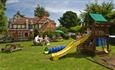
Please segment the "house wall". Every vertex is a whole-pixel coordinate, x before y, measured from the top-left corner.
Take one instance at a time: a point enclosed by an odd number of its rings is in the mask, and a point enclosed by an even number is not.
[[[30,31],[28,30],[9,30],[8,33],[14,40],[28,40],[29,39]]]
[[[30,37],[32,32],[33,34],[35,29],[40,29],[37,31],[41,31],[44,32],[50,30],[50,31],[54,31],[56,27],[55,22],[54,22],[51,20],[46,16],[45,16],[42,18],[35,18],[37,17],[33,18],[23,17],[22,16],[18,11],[16,15],[14,15],[14,16],[9,22],[9,27],[8,25],[9,29],[8,32],[11,37],[15,40],[28,40]]]

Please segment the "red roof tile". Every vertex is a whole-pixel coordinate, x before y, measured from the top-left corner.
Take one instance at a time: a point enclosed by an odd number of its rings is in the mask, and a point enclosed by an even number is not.
[[[25,23],[32,24],[42,24],[47,22],[51,22],[55,24],[56,23],[52,20],[51,20],[47,17],[37,18],[39,17],[31,18],[23,17],[25,18],[16,19],[13,21],[11,21],[11,23],[16,24],[27,24]]]

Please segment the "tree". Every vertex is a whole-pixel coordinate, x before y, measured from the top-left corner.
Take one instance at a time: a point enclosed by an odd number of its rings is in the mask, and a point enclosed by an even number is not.
[[[115,11],[112,11],[112,12],[107,15],[107,16],[110,20],[110,21],[115,23]]]
[[[110,14],[111,13],[113,9],[113,5],[112,2],[109,2],[107,3],[104,2],[101,4],[94,3],[86,5],[86,7],[85,11],[86,11],[84,20],[85,20],[86,23],[91,23],[92,22],[89,16],[89,13],[97,13],[102,14],[107,20],[111,20],[110,19],[108,16],[108,14]]]
[[[102,4],[93,3],[88,5],[86,5],[86,7],[85,11],[89,13],[101,13],[103,15],[107,16],[107,14],[111,12],[113,10],[113,6],[112,2],[108,2],[108,3],[103,2]]]
[[[5,7],[5,5],[7,0],[1,0],[1,1]]]
[[[35,8],[34,12],[34,16],[38,17],[49,16],[49,13],[46,11],[45,10],[42,6],[41,8],[39,5]]]
[[[68,11],[64,13],[62,17],[59,18],[61,19],[58,19],[62,26],[66,27],[67,28],[73,27],[77,25],[79,22],[80,21],[76,13],[75,13],[71,11]]]
[[[7,27],[7,19],[5,15],[5,4],[6,0],[0,0],[0,32],[5,31],[6,31]]]

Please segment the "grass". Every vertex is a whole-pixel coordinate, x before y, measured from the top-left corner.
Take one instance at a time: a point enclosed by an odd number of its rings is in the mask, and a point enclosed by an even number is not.
[[[0,52],[0,70],[110,70],[106,68],[90,61],[86,59],[86,57],[89,58],[91,57],[89,57],[84,55],[80,55],[78,57],[75,51],[75,47],[73,50],[72,49],[70,53],[61,59],[57,61],[52,61],[49,59],[51,56],[50,54],[48,55],[43,54],[43,49],[44,51],[45,46],[32,46],[32,42],[30,41],[26,41],[28,42],[16,42],[22,44],[24,47],[22,51],[19,51],[11,53],[4,53]],[[62,42],[55,42],[51,43],[51,46],[64,45],[68,44],[68,43],[72,41],[70,40],[65,40]],[[0,44],[0,48],[5,46],[5,44]],[[114,53],[115,51],[115,49],[114,51],[115,47],[112,47],[112,51],[113,49],[112,53]]]

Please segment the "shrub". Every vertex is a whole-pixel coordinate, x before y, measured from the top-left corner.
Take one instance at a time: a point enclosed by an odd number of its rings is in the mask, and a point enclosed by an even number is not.
[[[115,43],[115,38],[110,38],[109,40],[109,44],[114,45],[115,45],[114,41]]]
[[[77,32],[82,28],[79,26],[73,26],[75,27],[71,27],[70,30],[72,32]]]
[[[72,40],[73,39],[76,39],[76,35],[71,35]]]
[[[65,39],[68,40],[66,39],[70,39],[69,38],[68,34],[62,34],[61,36]]]
[[[14,41],[14,39],[13,38],[9,36],[4,36],[6,37],[1,38],[0,43],[10,43]]]
[[[114,28],[115,26],[111,26],[109,29],[109,31],[111,35],[115,35],[115,31]]]
[[[65,28],[67,27],[60,26],[56,28],[58,29],[56,30],[60,30],[64,32],[64,33],[68,33],[69,29]]]
[[[34,32],[34,37],[36,37],[39,33],[38,29],[35,29]]]
[[[29,40],[33,40],[34,38],[34,33],[30,33]]]

